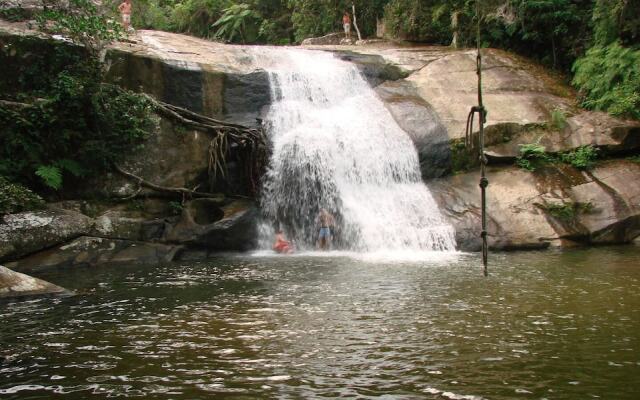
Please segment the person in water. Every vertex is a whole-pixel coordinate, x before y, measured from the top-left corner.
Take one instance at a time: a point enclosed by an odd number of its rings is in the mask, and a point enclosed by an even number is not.
[[[285,254],[289,254],[293,252],[293,247],[291,243],[285,237],[282,229],[278,229],[276,233],[275,242],[272,249],[278,253]]]
[[[332,230],[335,226],[335,222],[334,217],[324,208],[320,210],[317,220],[319,227],[319,233],[318,238],[317,247],[322,250],[329,250],[333,239]]]

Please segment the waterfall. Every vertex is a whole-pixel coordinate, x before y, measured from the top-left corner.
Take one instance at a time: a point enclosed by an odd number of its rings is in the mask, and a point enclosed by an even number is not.
[[[433,198],[421,179],[417,151],[409,136],[399,127],[384,105],[353,64],[339,60],[330,53],[295,49],[263,49],[255,49],[256,62],[269,73],[273,102],[265,119],[266,129],[272,145],[272,152],[264,182],[261,204],[266,223],[262,233],[264,246],[271,246],[273,228],[280,225],[288,238],[293,239],[299,249],[313,249],[318,235],[317,218],[320,209],[324,208],[334,215],[336,222],[334,248],[360,252],[383,251],[451,251],[455,249],[454,229],[443,219]]]

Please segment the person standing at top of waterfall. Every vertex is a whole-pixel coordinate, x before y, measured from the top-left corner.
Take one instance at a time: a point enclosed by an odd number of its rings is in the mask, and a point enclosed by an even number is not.
[[[348,11],[345,11],[342,18],[343,27],[344,29],[346,39],[350,38],[351,26],[351,20],[350,15]]]
[[[329,250],[332,240],[333,236],[332,231],[335,225],[335,220],[333,216],[324,208],[320,210],[317,218],[317,222],[319,226],[319,233],[318,238],[317,247],[322,250]]]
[[[130,27],[131,16],[131,12],[132,8],[131,0],[125,0],[118,6],[118,10],[121,14],[123,27],[124,27],[125,32],[128,32]]]

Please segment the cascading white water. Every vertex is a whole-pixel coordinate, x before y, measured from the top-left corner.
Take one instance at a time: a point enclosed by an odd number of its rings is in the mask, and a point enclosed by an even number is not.
[[[451,251],[455,249],[454,229],[445,222],[421,177],[416,149],[409,137],[399,126],[353,64],[339,60],[329,53],[294,49],[256,49],[256,61],[269,72],[273,103],[266,118],[266,126],[273,148],[264,185],[261,204],[266,223],[262,233],[264,246],[269,246],[274,226],[281,226],[289,238],[294,240],[298,248],[309,249],[315,246],[318,230],[316,218],[320,209],[325,208],[335,216],[337,223],[334,247],[354,251]]]

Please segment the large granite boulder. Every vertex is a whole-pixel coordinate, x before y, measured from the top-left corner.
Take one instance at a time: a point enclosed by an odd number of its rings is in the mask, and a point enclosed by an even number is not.
[[[73,239],[89,232],[93,224],[92,219],[80,213],[66,210],[46,210],[42,211],[28,212],[4,215],[0,219],[0,260],[14,259]]]
[[[519,155],[521,144],[538,143],[545,147],[546,151],[553,153],[570,151],[582,146],[589,145],[600,149],[602,153],[607,155],[626,154],[640,149],[640,122],[622,120],[601,112],[594,112],[584,111],[567,118],[566,125],[561,129],[555,129],[547,127],[519,125],[515,123],[491,126],[486,132],[486,153],[489,158],[500,161],[511,161]]]
[[[534,173],[515,167],[489,168],[487,176],[490,183],[487,193],[488,230],[489,244],[494,249],[515,249],[570,245],[577,243],[587,244],[626,243],[633,241],[640,233],[640,186],[628,184],[640,180],[640,164],[625,160],[612,160],[599,163],[592,171],[583,172],[566,165],[552,165],[538,170]],[[479,172],[469,172],[430,182],[429,186],[442,211],[455,228],[459,249],[473,251],[480,249],[480,190],[478,186]]]
[[[255,57],[247,46],[231,46],[192,37],[164,32],[139,30],[134,37],[134,43],[118,43],[112,46],[107,55],[107,61],[110,66],[108,78],[127,88],[147,93],[162,101],[211,117],[253,127],[258,126],[263,113],[263,108],[271,102],[268,73],[255,67]]]
[[[437,178],[449,174],[451,170],[451,159],[450,140],[445,127],[432,107],[422,98],[418,96],[416,88],[408,82],[404,81],[387,82],[377,87],[376,92],[398,124],[411,138],[417,149],[423,179]]]
[[[487,125],[510,123],[517,123],[522,125],[547,122],[552,112],[556,110],[568,111],[572,109],[572,91],[535,66],[505,52],[486,48],[483,58],[483,95],[485,106],[488,110]],[[421,69],[413,73],[407,80],[415,84],[421,97],[430,103],[439,115],[451,138],[459,138],[464,136],[467,118],[470,108],[477,103],[476,51],[456,51],[429,63]]]
[[[73,293],[61,287],[37,278],[32,277],[12,270],[0,265],[0,300],[36,296],[49,296],[72,295]]]
[[[105,264],[129,264],[133,263],[150,264],[160,264],[173,261],[180,252],[183,247],[155,243],[137,242],[131,241],[96,237],[82,236],[69,243],[57,246],[16,261],[7,263],[8,267],[18,271],[35,271],[52,268],[81,267],[93,266]]]
[[[211,250],[225,251],[230,250],[242,251],[254,248],[256,243],[256,232],[259,213],[255,204],[250,201],[238,200],[224,206],[220,207],[218,203],[213,203],[207,199],[199,199],[189,202],[184,208],[180,220],[172,227],[167,229],[164,238],[165,242],[186,244],[191,247],[199,247]]]

